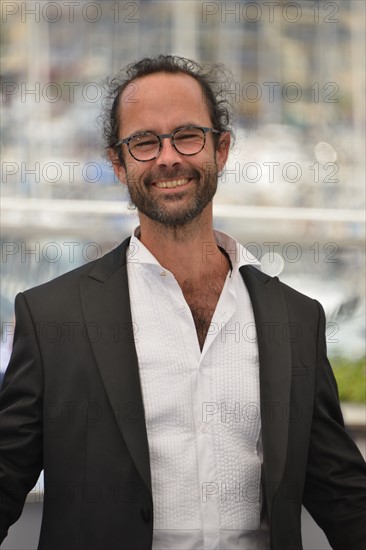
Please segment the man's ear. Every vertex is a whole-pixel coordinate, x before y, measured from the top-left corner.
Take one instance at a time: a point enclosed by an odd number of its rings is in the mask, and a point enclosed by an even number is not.
[[[127,183],[126,172],[124,165],[123,163],[122,165],[119,156],[117,152],[114,148],[109,148],[108,151],[108,155],[113,167],[114,172],[116,176],[121,183],[125,184]]]
[[[228,156],[230,147],[230,143],[231,139],[230,132],[227,131],[222,134],[219,139],[219,143],[216,152],[216,160],[219,174],[222,171],[227,161]]]

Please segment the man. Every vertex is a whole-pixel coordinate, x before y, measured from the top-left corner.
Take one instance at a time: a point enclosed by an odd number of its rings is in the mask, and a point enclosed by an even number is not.
[[[262,273],[245,249],[228,236],[213,230],[212,200],[216,190],[218,173],[224,168],[230,145],[228,109],[215,95],[212,78],[193,62],[167,55],[130,65],[124,80],[111,81],[110,110],[105,130],[109,154],[118,178],[127,185],[141,224],[132,237],[101,259],[16,297],[17,321],[13,352],[4,380],[1,398],[2,417],[0,452],[0,541],[20,514],[27,493],[44,467],[44,510],[39,549],[254,549],[298,550],[302,548],[300,518],[302,501],[322,528],[335,550],[364,548],[364,462],[344,428],[334,379],[325,354],[325,321],[321,305]],[[50,326],[57,331],[47,337]]]

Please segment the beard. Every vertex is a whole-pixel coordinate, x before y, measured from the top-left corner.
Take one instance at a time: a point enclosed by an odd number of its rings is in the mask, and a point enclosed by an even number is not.
[[[213,164],[207,164],[207,168],[202,171],[202,173],[195,169],[174,169],[162,171],[152,171],[142,180],[138,181],[127,174],[127,185],[131,204],[135,206],[139,211],[149,218],[169,228],[181,227],[188,224],[198,217],[204,209],[212,200],[216,192],[218,183],[218,174],[216,162]],[[158,197],[150,191],[153,189],[151,183],[160,179],[193,179],[194,190],[193,197],[189,189],[189,199],[186,190],[172,194]],[[184,200],[186,194],[184,204],[178,204]]]

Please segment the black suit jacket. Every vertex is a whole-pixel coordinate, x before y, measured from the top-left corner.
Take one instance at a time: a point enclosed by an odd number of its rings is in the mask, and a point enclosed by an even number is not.
[[[103,549],[150,550],[153,528],[153,506],[148,445],[137,358],[134,340],[139,335],[131,320],[126,263],[127,240],[115,250],[94,262],[17,296],[16,303],[16,329],[12,356],[4,379],[1,398],[0,459],[0,541],[5,537],[9,526],[19,518],[27,494],[44,468],[45,489],[43,518],[39,546],[41,550]],[[300,519],[302,501],[325,532],[333,548],[359,550],[364,548],[364,463],[356,447],[344,430],[335,381],[326,357],[324,312],[318,303],[250,266],[240,269],[251,298],[258,335],[263,455],[263,491],[270,526],[271,550],[298,550],[302,549]]]

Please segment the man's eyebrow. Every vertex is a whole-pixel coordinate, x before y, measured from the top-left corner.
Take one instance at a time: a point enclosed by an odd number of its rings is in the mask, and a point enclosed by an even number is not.
[[[158,133],[155,130],[151,129],[147,129],[143,128],[145,129],[139,129],[135,130],[128,135],[125,139],[128,137],[133,136],[140,134],[149,133]]]
[[[147,133],[151,133],[159,135],[161,133],[154,129],[142,128],[144,129],[138,129],[129,134],[131,136],[138,134]],[[190,127],[192,126],[197,127],[201,127],[201,125],[196,122],[187,122],[179,125],[175,127],[169,132],[167,133],[171,133],[181,128]]]
[[[185,123],[180,125],[175,128],[176,129],[187,127],[193,126],[196,127],[203,127],[202,125],[197,123],[198,122],[189,122],[189,121]]]

